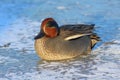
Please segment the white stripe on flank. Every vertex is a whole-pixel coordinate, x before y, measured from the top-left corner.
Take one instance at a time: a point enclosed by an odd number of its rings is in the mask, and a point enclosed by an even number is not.
[[[65,38],[64,40],[69,40],[78,38],[83,36],[90,35],[93,33],[89,33],[87,34],[79,34],[70,36]]]

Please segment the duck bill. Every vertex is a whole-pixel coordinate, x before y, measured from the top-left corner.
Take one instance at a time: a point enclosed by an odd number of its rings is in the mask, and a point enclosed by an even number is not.
[[[40,32],[39,31],[38,36],[37,34],[34,38],[35,40],[38,39],[42,38],[44,35],[44,33]]]

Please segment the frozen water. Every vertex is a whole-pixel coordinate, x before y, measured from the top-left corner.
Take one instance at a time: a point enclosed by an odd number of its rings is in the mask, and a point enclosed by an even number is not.
[[[0,3],[0,80],[120,80],[120,9],[120,1],[118,0],[98,0],[94,1],[90,0],[79,0],[81,1],[75,0],[62,0],[58,1],[58,0],[54,1],[50,0],[1,0]],[[100,36],[102,40],[93,50],[91,55],[78,59],[73,59],[64,61],[54,62],[50,62],[41,60],[36,54],[34,50],[34,36],[39,32],[40,28],[40,21],[47,17],[53,17],[57,21],[59,25],[66,24],[86,23],[87,24],[96,24],[96,28],[95,32],[97,32]]]

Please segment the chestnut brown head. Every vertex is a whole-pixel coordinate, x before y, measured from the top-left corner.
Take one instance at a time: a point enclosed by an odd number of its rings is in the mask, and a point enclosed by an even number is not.
[[[59,28],[57,22],[52,18],[47,18],[43,20],[41,26],[41,30],[39,34],[34,38],[37,39],[38,39],[42,37],[42,36],[46,36],[47,37],[52,38],[56,37],[59,33]]]

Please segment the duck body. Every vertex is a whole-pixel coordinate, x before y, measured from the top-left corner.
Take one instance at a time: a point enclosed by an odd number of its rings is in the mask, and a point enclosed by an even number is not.
[[[96,34],[92,32],[94,28],[94,26],[92,25],[76,24],[78,25],[64,25],[60,27],[56,27],[55,25],[56,24],[48,25],[51,26],[55,26],[55,27],[48,27],[52,29],[54,28],[57,30],[53,30],[54,31],[49,33],[52,34],[53,33],[56,31],[56,35],[55,36],[53,35],[45,35],[48,33],[44,32],[49,30],[45,30],[44,25],[42,24],[44,27],[40,26],[43,27],[40,29],[42,29],[40,33],[35,37],[35,49],[37,53],[42,59],[49,60],[60,60],[72,58],[80,56],[85,54],[89,54],[91,50],[94,46],[99,40],[99,38]],[[43,20],[47,22],[46,23],[50,21],[55,21],[51,18],[46,19],[48,20],[49,21]],[[46,24],[44,22],[42,23]]]

